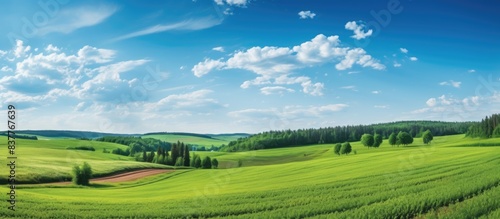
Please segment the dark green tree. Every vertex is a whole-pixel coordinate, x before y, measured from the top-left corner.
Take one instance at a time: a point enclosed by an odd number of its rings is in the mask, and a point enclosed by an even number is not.
[[[352,150],[352,148],[349,142],[345,142],[342,146],[340,152],[341,154],[345,154],[348,155]]]
[[[208,156],[204,158],[202,164],[202,168],[205,169],[211,169],[212,167],[211,158]]]
[[[363,134],[361,138],[361,142],[364,146],[368,147],[372,147],[374,144],[374,136],[370,134]]]
[[[413,138],[409,133],[401,131],[401,132],[398,133],[397,138],[397,144],[399,145],[403,144],[402,145],[406,146],[412,143],[413,143]]]
[[[382,144],[383,140],[382,135],[378,134],[375,134],[374,137],[374,142],[373,147],[376,147],[377,148]]]
[[[188,166],[186,167],[190,166],[190,158],[189,147],[186,145],[184,148],[183,161],[184,159],[184,166]]]
[[[397,136],[394,132],[392,133],[391,133],[388,139],[388,141],[391,146],[395,146],[397,143]]]
[[[213,158],[211,161],[212,167],[213,169],[217,169],[218,167],[219,162],[218,161],[216,158]]]
[[[194,163],[194,167],[196,168],[200,168],[202,167],[202,163],[201,159],[199,155],[196,155],[195,161]]]
[[[86,162],[84,162],[82,166],[75,165],[72,170],[72,181],[77,185],[89,185],[89,182],[92,176],[92,169],[90,165]]]
[[[427,131],[423,132],[422,136],[423,142],[424,144],[428,144],[431,143],[432,139],[433,141],[433,136],[430,130],[425,130]]]
[[[183,166],[184,164],[184,159],[182,157],[178,157],[176,163],[175,161],[175,166]]]
[[[338,155],[340,155],[340,152],[342,145],[341,143],[337,143],[334,147],[334,153]]]

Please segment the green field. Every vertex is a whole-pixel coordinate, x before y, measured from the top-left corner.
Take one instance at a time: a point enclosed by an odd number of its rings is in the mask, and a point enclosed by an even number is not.
[[[351,143],[358,154],[338,156],[332,152],[333,145],[318,145],[234,153],[212,152],[196,152],[203,157],[207,155],[219,159],[221,168],[208,170],[181,170],[129,183],[98,185],[87,187],[72,186],[53,188],[46,186],[18,187],[16,212],[7,210],[8,202],[0,210],[0,217],[39,218],[172,218],[198,217],[205,218],[220,217],[243,218],[465,218],[500,218],[500,147],[493,146],[500,144],[500,139],[472,139],[456,136],[435,137],[431,145],[423,145],[421,139],[416,138],[415,143],[407,147],[390,147],[386,141],[378,148],[367,149],[358,142]],[[102,148],[122,147],[114,144],[92,142],[96,152],[69,152],[65,149],[68,144],[79,145],[87,143],[79,140],[55,139],[42,141],[19,140],[19,177],[29,177],[34,174],[54,174],[64,176],[69,173],[70,164],[86,160],[100,173],[111,172],[115,169],[134,167],[151,164],[133,162],[120,156],[101,153]],[[6,138],[0,138],[0,147],[6,148]],[[243,167],[233,169],[240,158],[243,162]],[[0,192],[5,194],[10,191],[3,185]],[[76,153],[74,158],[67,153]],[[7,172],[5,166],[2,171]]]
[[[223,136],[215,138],[206,138],[202,137],[185,135],[169,134],[151,134],[149,135],[144,135],[141,137],[146,138],[153,138],[168,142],[172,142],[173,143],[178,141],[183,142],[187,144],[191,144],[208,147],[214,146],[218,147],[224,144],[227,145],[230,141],[235,140],[239,137],[242,137],[238,135],[230,136]]]
[[[70,170],[74,164],[80,164],[84,161],[90,162],[97,176],[133,169],[150,167],[155,168],[164,168],[166,166],[147,163],[132,162],[134,158],[107,153],[102,153],[103,149],[110,151],[116,148],[126,149],[128,147],[121,145],[112,143],[71,139],[67,139],[47,138],[42,140],[32,140],[16,139],[17,171],[16,180],[33,183],[39,182],[58,181],[70,180]],[[0,156],[0,163],[7,163],[6,155],[7,149],[7,137],[0,135],[0,148],[5,149],[2,154],[6,156]],[[67,150],[68,147],[76,147],[79,146],[91,146],[95,148],[95,151]],[[6,183],[7,174],[0,174],[0,182]],[[4,166],[1,170],[7,171]]]

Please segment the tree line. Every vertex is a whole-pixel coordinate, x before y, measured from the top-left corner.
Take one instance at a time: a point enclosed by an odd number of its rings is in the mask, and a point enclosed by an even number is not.
[[[286,130],[280,131],[270,131],[264,132],[230,142],[228,145],[221,147],[220,151],[243,151],[284,147],[317,144],[351,142],[360,140],[362,135],[366,133],[378,133],[382,139],[388,139],[393,132],[397,136],[401,132],[407,133],[413,139],[414,137],[421,138],[427,129],[436,136],[450,135],[457,134],[465,134],[471,125],[477,124],[477,122],[449,122],[427,121],[404,121],[402,122],[397,122],[368,125],[346,126],[341,126],[313,129]],[[405,145],[406,141],[399,143]]]
[[[478,123],[475,124],[470,126],[466,133],[467,138],[468,137],[477,138],[496,138],[500,137],[500,114],[492,114],[491,116],[487,116]]]
[[[147,152],[156,151],[160,148],[162,148],[165,150],[171,150],[171,143],[152,138],[146,138],[126,136],[106,136],[95,139],[96,141],[109,142],[120,144],[128,146],[128,148],[124,150],[120,148],[115,149],[111,152],[114,154],[117,154],[125,156],[134,156],[138,153],[145,151]]]

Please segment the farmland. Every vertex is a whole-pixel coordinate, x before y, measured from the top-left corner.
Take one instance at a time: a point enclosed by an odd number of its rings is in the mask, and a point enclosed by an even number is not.
[[[378,148],[369,149],[356,142],[351,143],[356,154],[337,156],[332,151],[333,145],[327,144],[232,153],[222,152],[195,152],[203,156],[216,157],[221,162],[220,169],[198,170],[186,169],[125,183],[95,184],[89,187],[70,186],[53,188],[53,186],[21,186],[17,189],[18,201],[15,212],[0,208],[0,217],[41,218],[68,217],[90,218],[101,217],[177,218],[182,217],[284,218],[358,218],[362,217],[385,218],[391,217],[444,218],[468,218],[472,217],[495,218],[500,217],[500,175],[498,171],[500,165],[498,139],[476,139],[466,138],[462,135],[436,137],[431,145],[425,145],[417,137],[413,145],[406,147],[391,147],[385,142]],[[86,141],[53,139],[44,141],[18,141],[25,149],[19,148],[19,157],[24,156],[26,167],[19,167],[19,173],[28,176],[44,170],[43,174],[53,173],[64,176],[72,164],[86,160],[100,173],[109,173],[116,169],[136,167],[155,164],[137,163],[122,156],[101,153],[102,148],[112,149],[121,145],[94,142],[95,152],[70,152],[64,148],[69,144],[80,145]],[[237,160],[243,160],[243,168],[231,168]],[[78,157],[66,159],[68,153],[78,153]],[[7,188],[1,187],[0,192],[7,193]]]

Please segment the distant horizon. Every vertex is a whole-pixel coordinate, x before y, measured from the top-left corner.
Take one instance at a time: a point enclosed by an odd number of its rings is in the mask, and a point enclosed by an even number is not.
[[[335,2],[326,0],[290,2],[283,0],[272,1],[258,0],[225,1],[219,0],[146,2],[106,0],[52,1],[29,4],[24,1],[6,1],[0,11],[0,18],[5,21],[0,26],[0,113],[5,115],[7,106],[12,103],[18,110],[18,129],[88,130],[118,133],[144,133],[159,130],[198,133],[257,133],[269,130],[315,128],[409,120],[476,121],[500,109],[500,44],[498,32],[500,28],[500,5],[484,0],[459,2],[425,1],[369,1],[359,0]]]
[[[211,135],[236,135],[240,134],[253,135],[258,134],[263,132],[293,130],[291,131],[302,129],[312,129],[310,128],[301,128],[297,129],[289,129],[271,130],[267,130],[255,133],[241,132],[214,133],[204,133],[184,131],[152,131],[141,133],[121,133],[115,132],[97,131],[81,130],[59,129],[19,129],[14,132],[22,131],[20,132],[27,131],[59,131],[80,132],[84,132],[105,134],[128,135],[142,135],[162,133],[169,134],[176,134],[183,133],[188,134]],[[403,120],[399,121],[395,121],[377,123],[361,124],[339,125],[340,127],[351,126],[366,126],[382,124],[398,123],[411,122],[433,122],[456,123],[460,123],[481,122],[479,121],[449,121],[427,120]],[[316,129],[334,127],[338,126],[324,126],[326,127],[311,128]],[[1,130],[1,132],[5,132],[9,130]],[[489,116],[491,115],[486,115]]]

